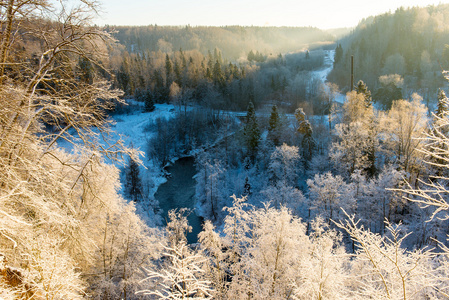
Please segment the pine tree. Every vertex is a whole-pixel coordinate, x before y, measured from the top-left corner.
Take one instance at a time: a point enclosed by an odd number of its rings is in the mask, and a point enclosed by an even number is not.
[[[275,77],[272,74],[271,78],[271,82],[270,86],[273,91],[276,92],[278,89],[278,85]]]
[[[155,105],[152,93],[148,90],[145,93],[145,112],[151,112],[155,110]]]
[[[448,99],[444,91],[440,89],[438,93],[438,101],[436,115],[437,117],[442,118],[446,115],[448,114],[449,110],[448,103]]]
[[[142,184],[140,175],[139,166],[137,162],[130,158],[128,162],[128,164],[125,175],[126,176],[125,180],[125,195],[129,196],[134,202],[138,202],[138,201],[142,200]]]
[[[255,55],[253,51],[254,50],[251,50],[248,55],[247,58],[249,62],[251,62],[255,60]]]
[[[166,81],[165,84],[167,89],[171,84],[171,79],[173,71],[173,67],[169,56],[170,55],[166,54],[165,65],[166,77]]]
[[[312,135],[313,131],[311,124],[305,119],[306,115],[302,108],[298,108],[295,112],[295,117],[298,123],[297,132],[303,135],[303,138],[301,142],[302,150],[302,156],[305,160],[306,168],[307,166],[307,162],[311,160],[313,152],[316,146],[316,143]]]
[[[340,62],[343,56],[343,49],[341,45],[342,44],[338,44],[338,45],[335,50],[334,62],[334,66]]]
[[[281,86],[281,91],[283,95],[285,92],[286,87],[287,89],[288,83],[286,78],[284,75]]]
[[[213,68],[213,74],[212,72],[213,79],[215,86],[222,87],[224,84],[224,77],[222,71],[220,62],[217,59],[216,61]]]
[[[361,80],[360,79],[355,88],[357,94],[363,94],[365,97],[365,105],[367,108],[372,106],[372,100],[371,93],[368,89],[365,83]]]
[[[244,128],[244,132],[243,132],[248,154],[253,160],[256,154],[259,143],[260,135],[260,131],[258,126],[257,119],[255,112],[254,104],[251,101],[248,106],[247,114],[246,119],[246,124]]]
[[[280,118],[279,114],[277,110],[277,106],[273,104],[272,109],[272,111],[269,120],[269,131],[268,136],[273,142],[275,146],[278,146],[280,137],[279,138],[280,132]]]
[[[177,60],[175,60],[174,67],[175,82],[179,85],[178,86],[182,87],[182,80],[181,67]]]

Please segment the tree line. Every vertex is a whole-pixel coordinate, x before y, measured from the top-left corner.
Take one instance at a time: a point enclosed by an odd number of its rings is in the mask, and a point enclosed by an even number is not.
[[[215,109],[244,110],[250,100],[258,106],[274,102],[280,105],[294,106],[300,102],[318,102],[321,96],[319,80],[310,76],[310,71],[320,68],[324,62],[325,50],[304,51],[291,54],[272,56],[264,56],[256,50],[256,54],[251,50],[248,54],[248,59],[238,62],[233,62],[224,57],[221,50],[216,48],[205,55],[195,50],[185,51],[181,49],[168,53],[146,51],[142,53],[119,52],[117,55],[111,54],[111,62],[115,75],[115,85],[124,91],[126,96],[146,103],[147,111],[151,111],[155,103],[172,103],[178,106],[183,106],[195,104]]]
[[[334,35],[318,28],[306,27],[261,27],[253,26],[249,27],[239,26],[208,27],[204,26],[193,27],[189,26],[159,26],[155,25],[141,26],[114,26],[104,28],[108,31],[114,31],[114,36],[125,48],[130,53],[136,53],[150,51],[168,53],[182,48],[186,51],[196,50],[203,54],[207,54],[207,51],[219,48],[229,60],[235,61],[246,56],[251,50],[256,51],[257,49],[265,54],[272,54],[293,52],[305,47],[315,48],[314,45],[331,42],[335,39]]]

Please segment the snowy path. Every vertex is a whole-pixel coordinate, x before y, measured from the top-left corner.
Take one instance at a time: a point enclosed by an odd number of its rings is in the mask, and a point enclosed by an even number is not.
[[[328,74],[332,71],[333,67],[334,58],[335,54],[335,50],[326,50],[325,53],[324,64],[324,68],[320,70],[312,72],[312,76],[314,76],[320,79],[323,84],[326,83]],[[342,104],[344,103],[346,99],[345,95],[339,93],[334,97],[334,102],[336,102]]]

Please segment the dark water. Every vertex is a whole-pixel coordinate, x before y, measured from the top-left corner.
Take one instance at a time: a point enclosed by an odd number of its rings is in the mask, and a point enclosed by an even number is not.
[[[159,202],[160,207],[163,211],[164,224],[168,218],[168,211],[172,209],[185,207],[191,209],[191,212],[188,218],[189,225],[192,226],[192,232],[187,235],[188,243],[196,243],[198,234],[202,229],[202,219],[195,214],[194,209],[195,180],[193,178],[196,172],[193,156],[179,159],[171,166],[166,169],[171,175],[166,183],[160,185],[155,195],[155,197]]]

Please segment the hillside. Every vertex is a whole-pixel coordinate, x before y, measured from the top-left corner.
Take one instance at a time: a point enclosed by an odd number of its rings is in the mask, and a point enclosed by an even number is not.
[[[449,4],[440,4],[442,5],[422,8],[415,7],[406,9],[401,8],[392,13],[387,13],[363,20],[348,36],[337,42],[341,45],[340,54],[337,50],[335,66],[328,79],[337,84],[343,89],[348,90],[350,83],[350,56],[354,55],[354,81],[363,80],[373,92],[383,86],[379,81],[379,76],[391,74],[398,74],[404,79],[402,87],[403,96],[405,97],[416,91],[423,96],[425,100],[435,99],[439,88],[445,84],[444,79],[441,75],[441,68],[445,69],[449,68],[449,10]]]

